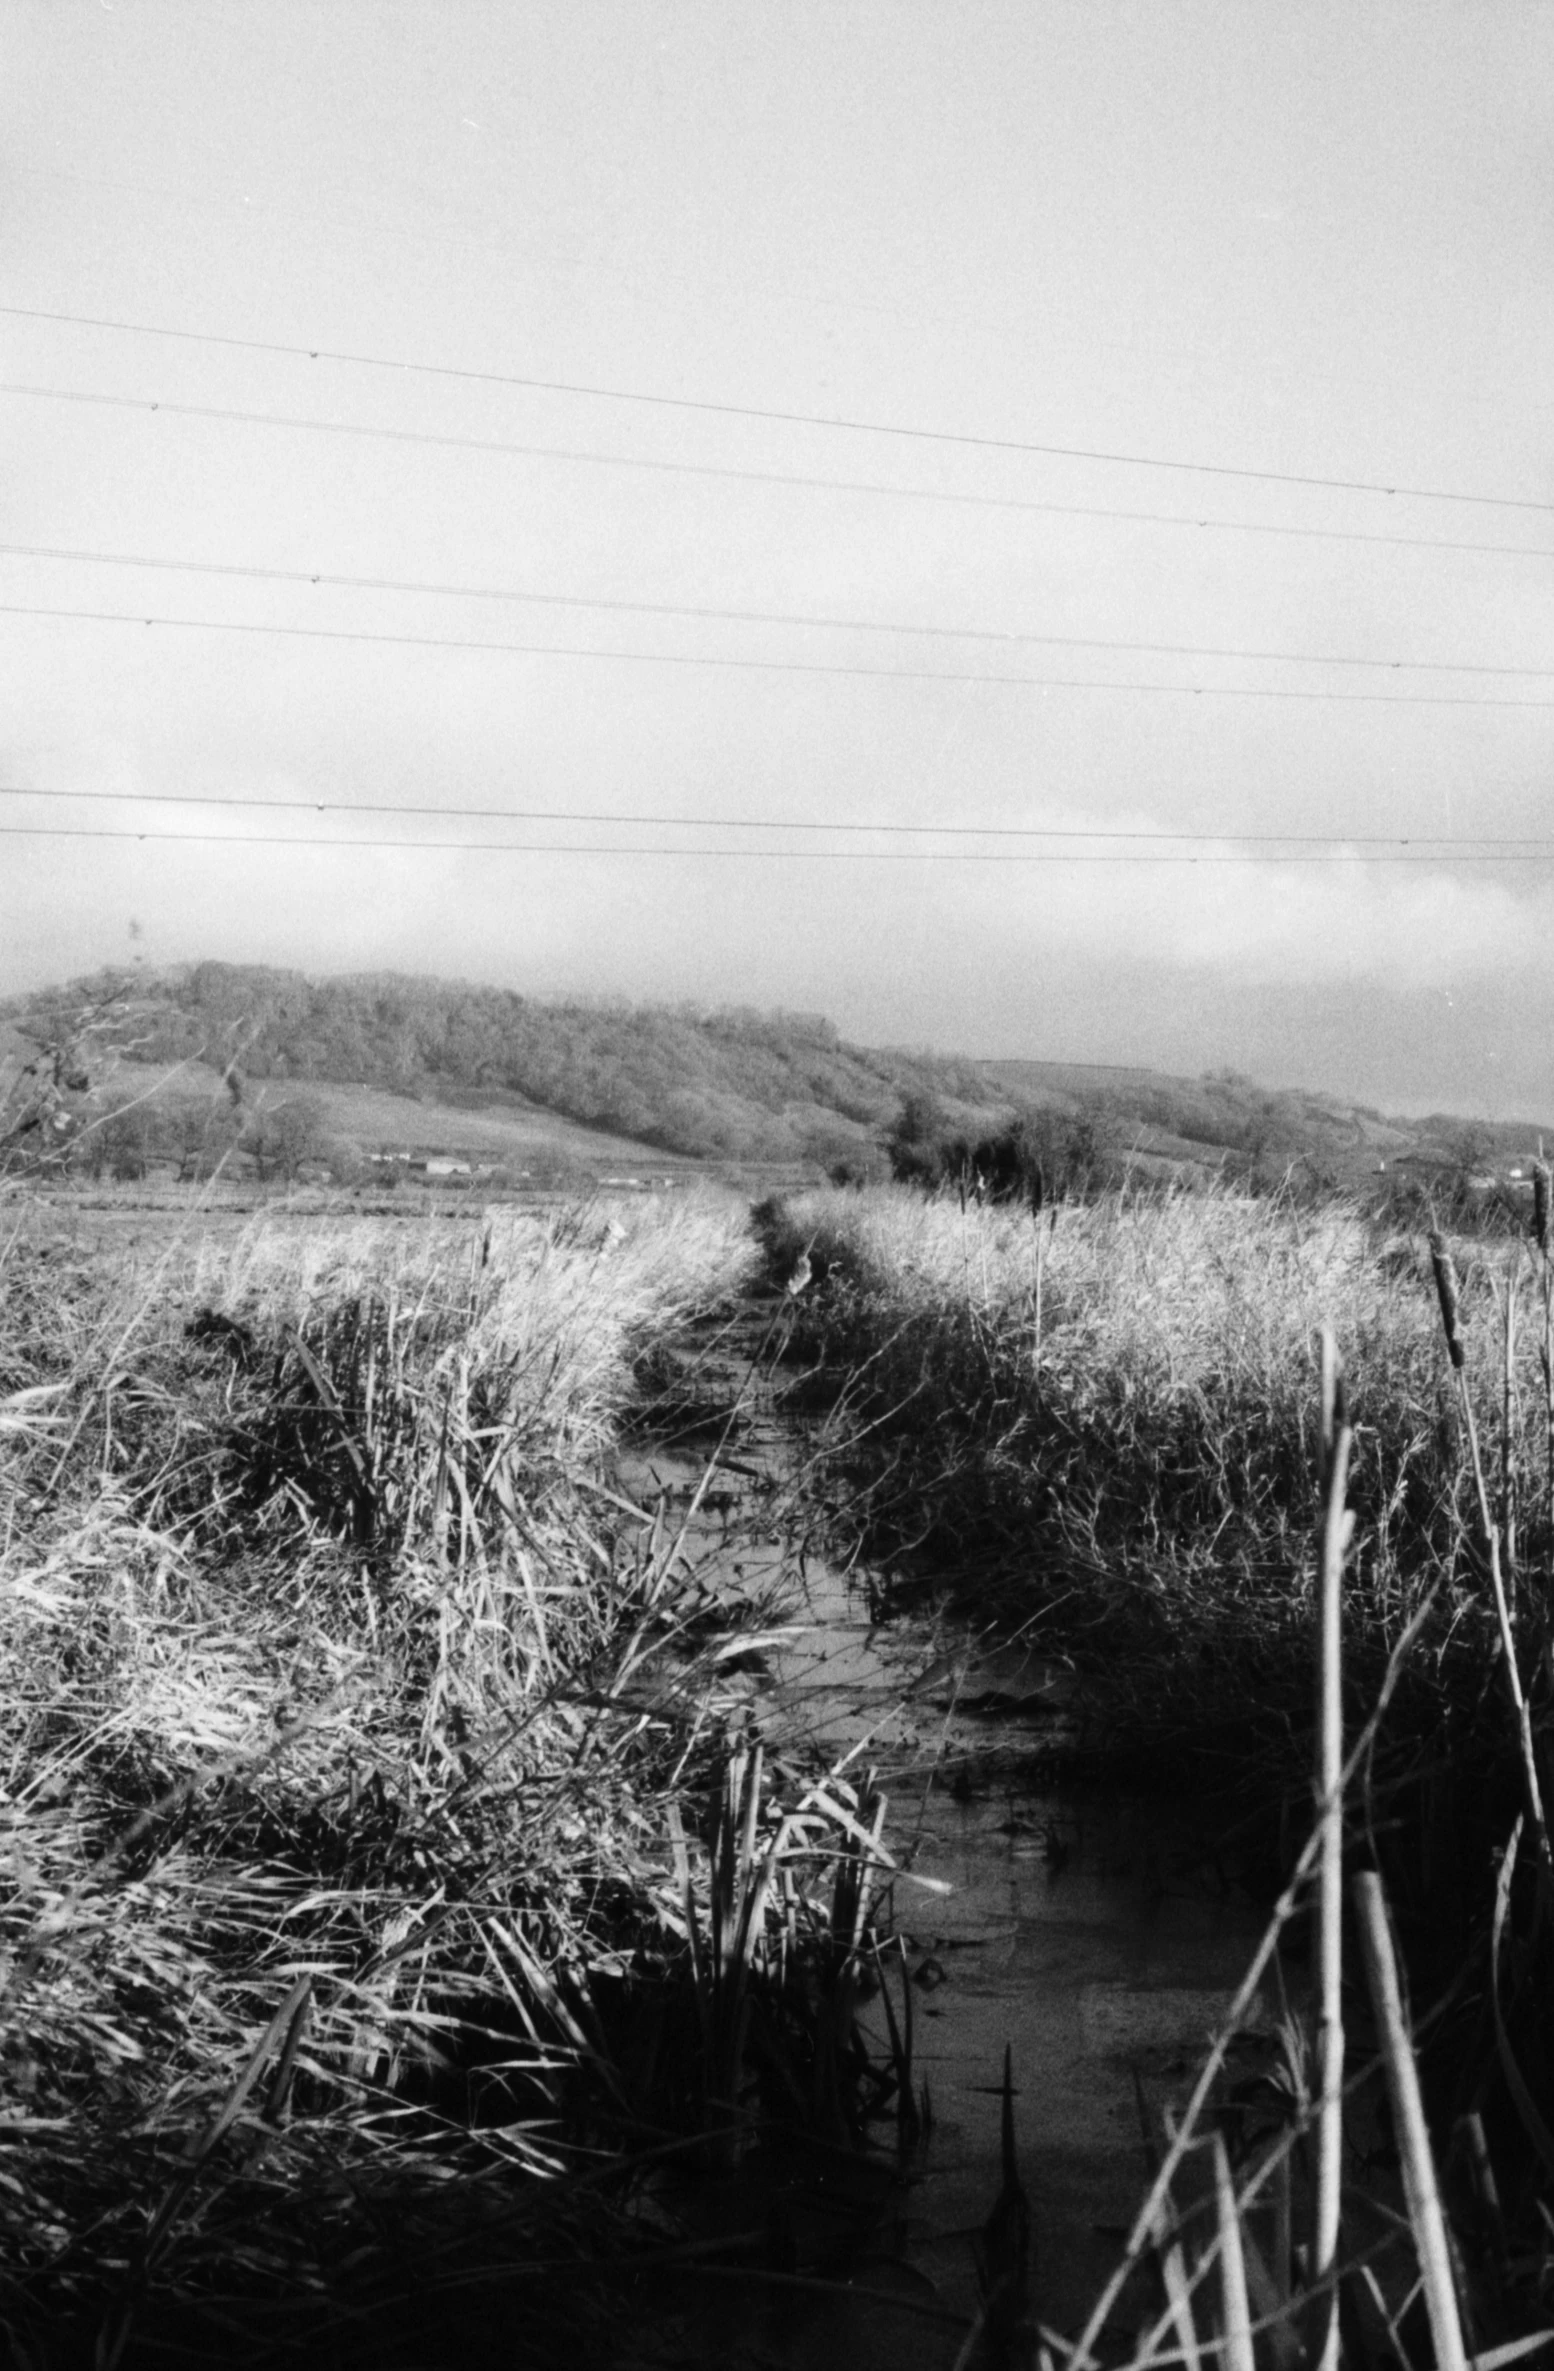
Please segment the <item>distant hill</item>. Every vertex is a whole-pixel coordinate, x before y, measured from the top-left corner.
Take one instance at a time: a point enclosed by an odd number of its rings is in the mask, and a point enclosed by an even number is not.
[[[1128,1149],[1185,1163],[1248,1167],[1265,1176],[1296,1165],[1348,1186],[1389,1173],[1396,1166],[1494,1172],[1527,1163],[1542,1137],[1554,1143],[1554,1127],[1533,1122],[1481,1123],[1441,1114],[1418,1120],[1388,1117],[1372,1107],[1308,1090],[1268,1090],[1242,1074],[1225,1070],[1190,1079],[1133,1066],[1083,1065],[1010,1059],[983,1065],[987,1075],[1017,1102],[1085,1114],[1119,1153]]]
[[[846,1046],[830,1023],[816,1016],[528,998],[503,990],[388,974],[313,979],[294,972],[211,962],[136,978],[125,985],[121,1012],[98,1035],[146,1066],[198,1063],[274,1090],[287,1083],[375,1090],[476,1115],[544,1111],[589,1131],[691,1159],[833,1165],[878,1159],[878,1141],[909,1093],[933,1098],[958,1126],[974,1131],[997,1124],[1008,1104],[976,1063]],[[42,1038],[60,1034],[116,984],[105,976],[11,1003],[8,1019]],[[357,1136],[389,1133],[366,1121]]]
[[[937,1131],[974,1140],[1031,1114],[1044,1144],[1083,1139],[1087,1174],[1209,1172],[1273,1179],[1292,1169],[1342,1186],[1367,1187],[1387,1173],[1506,1174],[1536,1153],[1538,1124],[1474,1124],[1445,1115],[1406,1121],[1328,1094],[1268,1089],[1233,1071],[1184,1078],[1136,1066],[1009,1060],[988,1062],[850,1045],[819,1015],[526,997],[509,991],[394,973],[314,978],[293,971],[207,962],[151,974],[75,981],[0,1008],[0,1074],[37,1045],[63,1043],[95,1012],[87,1034],[99,1101],[146,1103],[164,1116],[158,1151],[230,1101],[226,1141],[264,1115],[307,1102],[315,1136],[369,1164],[382,1153],[453,1154],[521,1174],[641,1172],[657,1161],[879,1170],[883,1141],[909,1102],[930,1113]]]

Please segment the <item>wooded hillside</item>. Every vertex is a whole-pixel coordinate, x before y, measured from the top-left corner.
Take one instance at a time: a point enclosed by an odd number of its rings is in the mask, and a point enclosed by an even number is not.
[[[473,1107],[518,1100],[679,1155],[771,1161],[810,1159],[826,1165],[871,1152],[910,1092],[933,1096],[971,1124],[992,1120],[1007,1102],[975,1063],[847,1047],[829,1021],[811,1015],[535,999],[504,990],[390,974],[313,979],[295,972],[208,962],[132,981],[114,1034],[144,1064],[199,1059],[221,1070],[233,1062],[245,1078],[367,1085]],[[65,1033],[83,1003],[111,986],[105,979],[70,984],[12,1007],[35,1031]]]

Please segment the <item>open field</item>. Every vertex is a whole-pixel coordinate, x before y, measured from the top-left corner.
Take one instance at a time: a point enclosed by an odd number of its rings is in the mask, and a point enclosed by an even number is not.
[[[516,1096],[458,1098],[401,1094],[365,1083],[265,1079],[252,1082],[245,1091],[256,1113],[304,1095],[319,1108],[323,1135],[366,1156],[382,1151],[452,1154],[499,1164],[512,1172],[593,1176],[609,1171],[643,1174],[654,1183],[698,1173],[696,1165],[627,1137],[585,1127]],[[224,1095],[220,1073],[199,1060],[163,1066],[127,1060],[118,1063],[102,1084],[101,1095],[113,1104],[144,1098],[152,1111],[186,1097],[219,1103]]]
[[[781,2097],[865,2156],[867,2135],[836,2087],[859,2083],[917,2136],[909,2033],[860,2041],[870,1782],[814,1788],[750,1747],[747,1631],[698,1588],[677,1532],[620,1495],[616,1441],[676,1372],[674,1345],[811,1256],[810,1285],[744,1317],[721,1373],[767,1364],[832,1412],[805,1466],[835,1532],[871,1560],[884,1606],[932,1593],[1074,1676],[1085,1760],[1235,1789],[1296,1944],[1305,1930],[1322,1417],[1314,1338],[1334,1327],[1353,1427],[1344,1618],[1349,1737],[1387,1700],[1350,1800],[1352,1862],[1381,1869],[1421,1998],[1443,2000],[1423,2067],[1434,2115],[1475,2114],[1508,2181],[1501,2269],[1473,2306],[1491,2339],[1525,2330],[1547,2267],[1521,2256],[1550,2096],[1538,1807],[1527,1804],[1491,1579],[1506,1583],[1536,1765],[1545,1752],[1551,1453],[1545,1257],[1510,1243],[1456,1245],[1462,1385],[1447,1354],[1429,1257],[1419,1242],[1385,1242],[1353,1211],[1210,1193],[1016,1211],[878,1189],[811,1193],[756,1215],[731,1195],[688,1193],[425,1220],[144,1213],[131,1225],[41,1201],[0,1205],[0,1637],[5,1709],[0,2305],[30,2366],[149,2361],[162,2343],[354,2363],[493,2359],[618,2359],[603,2286],[577,2269],[664,2238],[633,2170],[656,2148],[733,2166]],[[1313,2109],[1305,2040],[1295,2035],[1277,2148],[1299,2164]],[[756,1535],[802,1557],[811,1531],[756,1475]],[[1297,2327],[1303,2276],[1287,2245],[1273,2287]],[[726,1444],[740,1392],[696,1414]],[[1464,1410],[1477,1410],[1484,1491],[1477,1490]]]

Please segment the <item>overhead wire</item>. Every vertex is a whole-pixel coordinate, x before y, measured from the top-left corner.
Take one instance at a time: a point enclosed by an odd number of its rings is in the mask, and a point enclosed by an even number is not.
[[[464,637],[433,636],[368,630],[199,618],[0,602],[0,615],[296,640],[543,657],[814,677],[1156,694],[1194,698],[1241,698],[1421,706],[1543,710],[1554,706],[1554,699],[1509,699],[1479,694],[1336,692],[1321,688],[1182,685],[1099,678],[1063,678],[984,671],[861,666],[857,664],[637,650]],[[1075,647],[1166,651],[1172,646],[1077,642]],[[1390,665],[1395,662],[1305,660],[1310,664]],[[1178,655],[1216,656],[1207,649],[1195,654],[1183,646]],[[1506,670],[1518,674],[1548,673],[1554,670]],[[1217,655],[1252,657],[1257,654],[1228,652]]]
[[[377,355],[34,307],[0,304],[0,316],[95,329],[118,334],[379,371],[633,405],[662,410],[897,439],[917,443],[1177,472],[1213,478],[1541,513],[1554,513],[1554,501],[1209,462],[1132,452],[903,425],[843,415],[816,414],[620,387]]]
[[[817,835],[1190,844],[1219,848],[1229,843],[1239,847],[1398,848],[1425,847],[1437,855],[1459,851],[1554,852],[1554,836],[1529,833],[1511,835],[1432,833],[1420,830],[1378,834],[1221,830],[1168,830],[1135,827],[916,822],[759,815],[687,814],[386,801],[229,792],[162,792],[54,787],[0,782],[0,797],[120,805],[146,804],[345,815],[350,814],[654,829],[800,832]]]
[[[1290,539],[1469,554],[1535,558],[1554,557],[1554,547],[1204,516],[1192,517],[1124,507],[924,487],[907,487],[866,480],[606,452],[597,449],[459,435],[313,417],[0,381],[0,394],[223,423],[357,438],[413,446],[613,468],[650,474],[855,495],[958,507]]]
[[[890,849],[885,850],[667,846],[661,843],[642,844],[408,837],[171,831],[153,828],[0,824],[0,837],[82,841],[136,841],[217,846],[264,846],[312,849],[438,851],[469,855],[512,854],[655,858],[686,862],[729,860],[754,862],[969,864],[1012,867],[1088,865],[1094,866],[1367,865],[1441,865],[1441,856],[1420,851],[1324,852],[1209,851],[1184,854],[1136,851]],[[1497,851],[1452,853],[1449,862],[1512,865],[1554,864],[1554,848],[1511,855]]]
[[[67,563],[313,587],[467,599],[570,610],[840,632],[864,633],[1151,655],[1419,673],[1528,678],[1554,676],[1554,667],[1527,667],[1469,661],[1384,658],[1053,634],[1028,630],[945,625],[708,604],[677,603],[432,580],[412,580],[111,552],[89,548],[0,543],[0,555]]]

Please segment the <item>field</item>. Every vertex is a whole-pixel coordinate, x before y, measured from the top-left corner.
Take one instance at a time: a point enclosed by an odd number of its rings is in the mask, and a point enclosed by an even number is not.
[[[1546,2278],[1536,2213],[1551,2096],[1541,1829],[1551,1458],[1547,1248],[1385,1242],[1355,1210],[1209,1192],[1026,1212],[878,1189],[816,1192],[750,1214],[735,1196],[692,1193],[428,1222],[183,1215],[92,1233],[64,1201],[0,1204],[0,1633],[7,1742],[0,2306],[25,2364],[148,2362],[160,2348],[375,2362],[467,2359],[472,2331],[518,2360],[613,2359],[610,2292],[576,2270],[665,2244],[641,2185],[655,2151],[735,2164],[783,2089],[867,2145],[838,2084],[912,2126],[911,2038],[852,2039],[869,1951],[865,1799],[762,1766],[729,1685],[741,1638],[693,1588],[677,1536],[619,1495],[614,1446],[686,1329],[716,1323],[825,1414],[807,1511],[771,1504],[772,1525],[826,1522],[901,1603],[954,1599],[991,1635],[1032,1639],[1076,1675],[1085,1763],[1234,1793],[1288,1942],[1306,1931],[1323,1480],[1341,1432],[1352,1526],[1343,1596],[1351,1868],[1380,1871],[1432,2026],[1421,2058],[1432,2114],[1502,2167],[1496,2237],[1461,2160],[1465,2298],[1486,2346],[1532,2327]],[[1236,2180],[1285,2182],[1285,2238],[1261,2312],[1304,2360],[1312,2308],[1287,2226],[1314,2115],[1309,2039],[1292,2026],[1275,2159],[1237,2145]],[[1315,1342],[1335,1333],[1344,1396],[1324,1395]],[[809,1254],[809,1288],[751,1305]]]
[[[359,1159],[382,1151],[445,1154],[498,1165],[515,1177],[533,1174],[550,1181],[569,1176],[584,1180],[612,1172],[638,1175],[655,1184],[696,1174],[693,1165],[629,1138],[580,1125],[549,1109],[525,1104],[521,1097],[410,1095],[365,1083],[254,1081],[245,1092],[255,1115],[303,1096],[317,1108],[320,1140],[327,1147],[347,1146]],[[144,1108],[153,1118],[184,1100],[219,1106],[224,1102],[221,1075],[204,1062],[188,1061],[175,1066],[125,1060],[117,1063],[98,1088],[99,1099]]]

